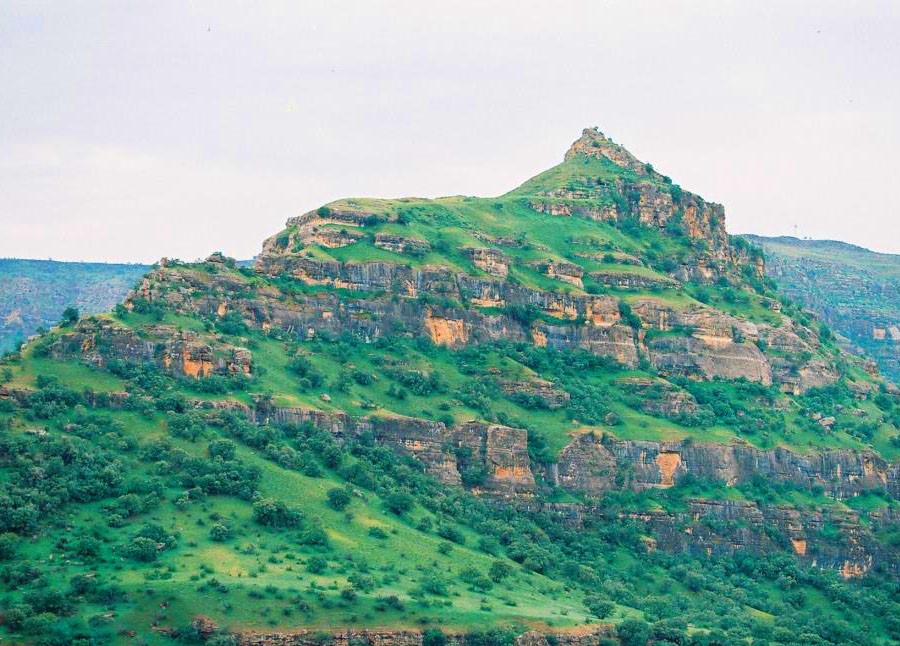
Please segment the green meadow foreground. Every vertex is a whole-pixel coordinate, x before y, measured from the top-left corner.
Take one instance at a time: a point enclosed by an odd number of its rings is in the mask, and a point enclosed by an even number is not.
[[[0,569],[3,643],[76,644],[541,644],[891,644],[900,640],[900,394],[870,363],[840,350],[830,329],[778,294],[759,249],[726,233],[723,208],[688,192],[595,130],[585,130],[561,163],[499,198],[343,199],[296,218],[268,241],[252,269],[217,254],[200,264],[160,261],[109,315],[82,317],[70,309],[61,324],[3,359],[0,369]]]

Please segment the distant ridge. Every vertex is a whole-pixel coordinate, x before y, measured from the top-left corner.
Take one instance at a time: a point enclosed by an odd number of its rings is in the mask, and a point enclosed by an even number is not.
[[[746,235],[747,240],[762,247],[766,253],[768,273],[789,297],[815,312],[837,331],[851,342],[854,350],[876,360],[882,372],[896,383],[900,381],[900,255],[875,252],[853,244],[830,240],[805,240],[789,236],[769,237]]]
[[[143,264],[76,262],[8,258],[0,260],[0,352],[12,349],[16,344],[32,335],[40,328],[57,323],[64,308],[73,305],[86,314],[109,311],[150,267]]]

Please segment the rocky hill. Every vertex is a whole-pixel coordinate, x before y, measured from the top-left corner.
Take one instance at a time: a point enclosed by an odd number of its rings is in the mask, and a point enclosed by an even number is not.
[[[900,256],[876,253],[856,246],[834,241],[803,240],[789,237],[767,238],[747,235],[748,240],[762,247],[767,254],[767,271],[787,296],[814,312],[838,333],[848,340],[853,350],[874,359],[883,373],[895,383],[900,383]]]
[[[599,132],[588,128],[558,165],[499,198],[342,199],[292,219],[266,242],[253,268],[216,254],[199,264],[161,260],[110,315],[88,317],[54,329],[4,361],[0,394],[0,555],[4,558],[4,631],[35,643],[396,644],[889,644],[900,638],[900,506],[900,396],[863,361],[841,351],[829,330],[775,293],[759,249],[726,233],[723,208],[688,192]]]
[[[8,351],[33,334],[40,328],[47,328],[58,323],[66,307],[73,306],[88,314],[107,312],[117,303],[121,301],[132,286],[150,268],[143,265],[44,261],[40,260],[0,259],[0,352]]]

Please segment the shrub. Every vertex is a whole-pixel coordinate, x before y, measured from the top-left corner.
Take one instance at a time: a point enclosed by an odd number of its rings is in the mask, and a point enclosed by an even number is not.
[[[446,646],[447,642],[447,639],[440,629],[436,628],[429,628],[424,631],[422,638],[422,646]]]
[[[18,536],[12,533],[6,533],[0,534],[0,561],[7,561],[13,559],[16,553],[16,549],[19,541]]]
[[[298,510],[288,507],[284,502],[268,498],[260,498],[253,503],[253,514],[254,520],[260,524],[268,527],[277,528],[290,528],[297,527],[302,523],[303,519],[302,513]]]
[[[235,459],[236,451],[236,446],[232,441],[223,439],[210,442],[208,446],[208,452],[211,458],[215,458],[217,457],[227,461]]]
[[[446,581],[436,575],[431,575],[424,578],[421,583],[421,590],[425,593],[437,596],[448,596],[448,587]]]
[[[624,301],[619,301],[619,310],[622,322],[636,330],[640,329],[642,325],[641,319],[633,312],[628,304]]]
[[[617,626],[617,633],[622,646],[645,646],[649,640],[650,634],[650,627],[648,623],[644,621],[636,619],[627,619]]]
[[[124,545],[121,549],[122,554],[126,557],[141,562],[151,562],[156,560],[159,552],[156,542],[148,537],[140,536],[133,538],[131,542]]]
[[[215,324],[218,331],[224,334],[232,336],[245,335],[249,333],[249,329],[239,312],[235,311],[230,311],[218,319]]]
[[[210,539],[217,542],[223,542],[231,538],[232,534],[231,528],[227,525],[222,523],[217,523],[212,526],[210,530]]]
[[[412,509],[414,505],[414,499],[412,495],[402,492],[392,492],[385,497],[385,505],[389,511],[397,515],[402,515]]]
[[[591,595],[585,598],[585,604],[590,612],[600,619],[606,619],[615,611],[615,604],[609,600],[593,595]]]
[[[72,326],[79,320],[80,316],[79,310],[73,306],[69,306],[63,311],[61,320],[60,322],[61,326]]]
[[[324,558],[317,556],[312,556],[307,562],[306,567],[307,571],[313,574],[320,574],[324,572],[327,568],[327,562]]]
[[[306,389],[311,389],[320,388],[325,382],[325,377],[314,365],[309,358],[301,355],[294,358],[287,365],[287,369],[299,378],[301,388]]]
[[[489,591],[493,586],[493,581],[483,574],[476,568],[470,566],[463,569],[460,573],[460,579],[469,585],[474,590],[483,593]]]
[[[491,563],[488,574],[492,581],[499,583],[504,579],[511,575],[513,571],[512,567],[504,561],[497,560]]]
[[[338,487],[327,490],[327,501],[329,506],[336,510],[341,511],[347,507],[351,501],[351,495],[345,488]]]
[[[442,522],[437,529],[437,534],[441,537],[454,543],[461,545],[465,543],[465,537],[459,529],[453,524]]]

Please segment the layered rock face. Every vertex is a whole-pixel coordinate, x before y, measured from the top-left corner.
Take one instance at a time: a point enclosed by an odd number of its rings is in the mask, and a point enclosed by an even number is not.
[[[642,351],[662,374],[747,380],[781,384],[785,390],[796,393],[835,382],[837,370],[811,355],[819,340],[807,329],[801,330],[810,340],[802,339],[787,322],[781,327],[752,323],[700,305],[677,309],[651,296],[630,303],[646,330],[665,332],[684,331],[684,336],[642,337],[621,322],[619,301],[613,296],[540,291],[504,282],[451,273],[441,268],[419,269],[384,262],[350,263],[278,256],[259,258],[257,267],[269,275],[290,275],[306,283],[366,293],[362,298],[343,297],[327,292],[284,299],[279,293],[262,290],[250,295],[230,277],[199,278],[175,268],[160,268],[151,273],[137,295],[186,313],[213,316],[223,311],[239,311],[246,322],[261,329],[278,328],[314,336],[317,329],[332,332],[350,331],[369,339],[411,331],[430,337],[436,344],[453,346],[501,340],[526,341],[556,349],[583,349],[635,367]],[[523,321],[498,309],[535,307],[547,320]],[[460,305],[440,306],[422,302],[420,297],[435,294]]]
[[[552,643],[561,646],[599,646],[610,639],[614,634],[612,626],[600,626],[582,634],[568,633],[551,633],[547,635],[534,631],[529,631],[517,636],[514,642],[515,646],[548,646]],[[365,644],[369,646],[423,646],[423,633],[412,631],[373,631],[343,631],[331,634],[329,643],[339,646],[354,644]],[[317,646],[322,643],[319,635],[310,631],[301,631],[291,634],[271,634],[247,633],[238,635],[238,645],[243,646]],[[466,646],[473,642],[464,635],[451,635],[446,636],[446,646]]]
[[[278,328],[311,336],[319,330],[335,333],[349,331],[369,339],[411,331],[428,337],[437,344],[453,346],[499,340],[529,340],[537,344],[560,349],[579,348],[613,358],[627,365],[637,365],[638,351],[634,330],[620,323],[618,301],[611,296],[544,292],[507,283],[451,273],[437,268],[418,270],[400,265],[378,262],[360,264],[319,261],[302,258],[259,259],[257,267],[271,275],[287,273],[308,283],[365,292],[365,298],[347,298],[331,293],[296,295],[289,302],[276,292],[261,291],[245,298],[243,288],[228,277],[205,282],[174,267],[155,270],[139,293],[150,300],[187,313],[214,316],[221,310],[241,312],[247,322],[261,329]],[[559,323],[522,321],[510,315],[492,312],[510,306],[533,307]],[[460,306],[440,306],[420,301],[419,296],[434,294],[459,302]],[[400,289],[401,299],[378,295],[391,294],[395,288]],[[467,301],[476,307],[462,306]]]
[[[140,337],[131,329],[122,327],[103,319],[87,319],[78,323],[71,333],[63,334],[49,349],[50,356],[61,359],[79,358],[87,363],[102,368],[108,366],[110,361],[119,361],[156,364],[171,374],[193,378],[206,377],[216,374],[252,374],[252,354],[249,350],[224,343],[209,343],[191,331],[181,331],[172,326],[159,325],[146,329],[146,336]]]
[[[821,487],[830,495],[838,499],[848,499],[868,490],[884,488],[894,497],[900,497],[900,464],[890,463],[874,453],[849,450],[833,450],[803,455],[781,448],[765,450],[742,444],[710,444],[691,442],[659,442],[618,440],[605,436],[588,433],[576,436],[560,453],[558,464],[549,474],[549,481],[568,490],[598,497],[618,485],[638,490],[673,486],[686,476],[723,482],[728,485],[746,484],[759,477],[775,483],[786,482],[805,488]]]
[[[750,501],[694,499],[688,501],[685,511],[669,512],[659,509],[632,512],[618,515],[647,528],[651,534],[646,543],[647,549],[704,556],[727,556],[742,551],[760,554],[784,551],[813,566],[834,570],[847,579],[864,575],[874,568],[895,574],[900,573],[900,555],[897,550],[879,541],[876,536],[878,531],[890,528],[897,521],[877,513],[869,514],[864,524],[856,512],[831,509],[810,510],[781,505],[762,506]],[[582,505],[571,503],[543,504],[542,509],[554,514],[566,526],[577,528],[609,521],[614,513],[600,505]]]

